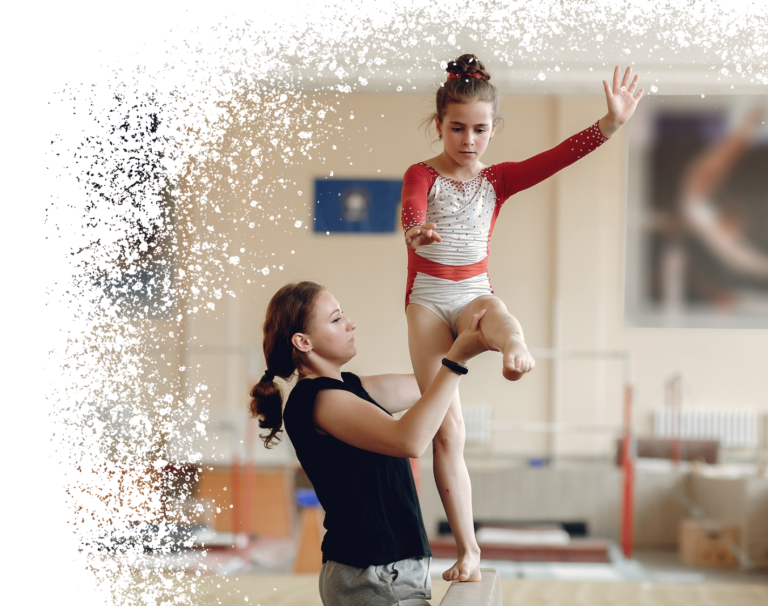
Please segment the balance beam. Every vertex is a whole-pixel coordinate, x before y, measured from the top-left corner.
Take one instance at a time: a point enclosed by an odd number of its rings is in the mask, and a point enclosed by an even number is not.
[[[501,587],[501,582],[498,571],[491,568],[481,568],[482,582],[465,582],[453,581],[441,602],[441,606],[502,606]]]

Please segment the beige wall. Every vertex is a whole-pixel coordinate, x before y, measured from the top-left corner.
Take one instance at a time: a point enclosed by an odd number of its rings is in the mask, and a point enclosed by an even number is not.
[[[635,417],[641,431],[650,431],[650,412],[662,403],[664,379],[680,371],[696,398],[685,403],[716,407],[768,407],[768,385],[763,376],[768,355],[768,334],[755,331],[630,329],[623,327],[622,311],[624,219],[626,176],[626,131],[621,131],[611,142],[553,178],[508,200],[500,215],[491,247],[490,274],[495,291],[522,322],[529,346],[589,349],[626,349],[633,354],[637,403]],[[311,232],[313,181],[333,170],[334,177],[400,178],[408,165],[436,154],[417,126],[429,107],[423,94],[340,95],[334,121],[354,110],[354,122],[344,118],[341,134],[312,152],[313,159],[274,168],[262,171],[268,183],[274,177],[297,183],[260,201],[269,214],[282,214],[278,222],[249,229],[247,224],[220,217],[245,215],[241,193],[221,194],[216,201],[223,211],[219,218],[201,211],[190,220],[215,222],[228,232],[230,254],[239,254],[246,266],[270,266],[270,274],[241,275],[241,271],[225,264],[236,299],[224,296],[211,314],[195,313],[188,322],[187,338],[196,352],[199,345],[253,346],[260,352],[261,327],[268,298],[278,287],[291,280],[310,279],[326,285],[357,324],[358,355],[348,366],[357,373],[410,372],[403,305],[407,257],[400,233],[376,235],[318,234]],[[605,112],[601,98],[509,97],[503,100],[504,129],[496,135],[483,159],[486,163],[525,159],[591,124]],[[461,387],[463,404],[491,404],[494,420],[543,421],[549,418],[552,363],[542,359],[533,373],[515,384],[501,378],[498,354],[487,353],[474,361]],[[561,421],[616,424],[621,422],[621,366],[616,362],[565,361],[560,372]],[[192,380],[203,380],[210,386],[212,421],[228,416],[243,424],[249,375],[246,356],[222,357],[188,353]],[[493,450],[526,455],[545,455],[547,442],[540,434],[494,433]],[[612,437],[577,436],[559,438],[558,447],[562,453],[608,454]],[[281,457],[279,448],[272,454],[259,449],[257,456],[266,461]],[[553,335],[553,315],[561,328]],[[246,167],[250,153],[236,164]],[[292,226],[298,219],[310,228]],[[229,134],[240,139],[243,133],[236,130]]]

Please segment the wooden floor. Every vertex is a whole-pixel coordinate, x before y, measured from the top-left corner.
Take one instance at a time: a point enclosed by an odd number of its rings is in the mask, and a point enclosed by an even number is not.
[[[520,579],[502,580],[503,604],[511,606],[728,606],[765,606],[768,602],[768,584],[738,583],[697,583],[603,582],[581,582]],[[321,606],[318,592],[316,575],[283,575],[250,574],[228,576],[206,575],[194,579],[195,591],[192,603],[203,606]],[[433,578],[433,604],[438,604],[450,584]],[[176,573],[167,575],[166,579],[178,582]],[[175,590],[167,585],[163,588],[172,596]],[[183,584],[188,590],[190,577]]]

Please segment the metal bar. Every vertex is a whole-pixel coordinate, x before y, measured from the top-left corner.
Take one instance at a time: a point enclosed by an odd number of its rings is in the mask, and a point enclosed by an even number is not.
[[[681,460],[681,451],[682,425],[683,421],[682,414],[682,399],[681,378],[679,374],[674,374],[667,382],[667,405],[669,409],[671,417],[671,426],[672,448],[671,458],[675,469],[679,468]]]
[[[632,426],[632,411],[633,397],[631,385],[626,385],[624,395],[624,410],[625,432],[621,445],[622,451],[622,457],[623,485],[621,505],[621,543],[624,556],[631,559],[633,554],[634,540],[634,472],[635,447]]]
[[[245,462],[244,467],[245,479],[243,489],[243,497],[241,500],[243,504],[242,519],[242,531],[245,535],[247,540],[247,544],[250,545],[253,528],[253,522],[255,499],[255,467],[253,443],[255,439],[255,420],[249,419],[246,423],[245,456]]]
[[[231,484],[230,488],[232,492],[232,529],[233,537],[237,537],[242,530],[241,526],[243,513],[241,510],[242,501],[241,490],[241,473],[239,457],[236,453],[233,453],[230,469]],[[239,544],[235,540],[235,545]]]
[[[560,360],[556,358],[549,358],[553,360],[550,365],[550,390],[549,413],[549,422],[556,423],[560,421],[560,408],[562,397],[562,365]],[[559,351],[561,343],[561,319],[559,298],[555,296],[552,302],[552,334],[551,343],[553,347],[548,350],[534,350],[534,358],[540,353],[543,358],[550,357],[547,352]],[[559,446],[556,433],[548,435],[548,458],[550,462],[555,463],[559,455]]]
[[[491,430],[496,431],[537,432],[542,433],[602,433],[617,434],[624,432],[624,426],[612,426],[581,424],[556,423],[542,422],[527,422],[497,421],[492,423]]]

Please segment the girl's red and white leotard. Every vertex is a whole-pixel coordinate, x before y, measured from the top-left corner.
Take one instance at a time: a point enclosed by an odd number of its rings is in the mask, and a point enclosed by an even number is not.
[[[495,222],[502,205],[511,195],[535,185],[591,152],[608,140],[600,131],[597,123],[564,141],[556,147],[520,162],[506,162],[486,167],[472,180],[461,182],[444,177],[424,162],[410,166],[404,176],[402,194],[402,224],[405,231],[415,226],[434,222],[442,241],[419,247],[415,250],[408,248],[408,280],[406,294],[406,307],[409,303],[417,273],[456,282],[487,273],[490,240]]]

